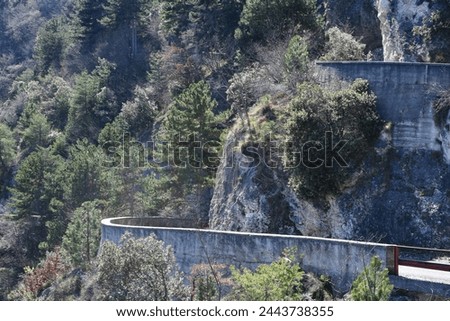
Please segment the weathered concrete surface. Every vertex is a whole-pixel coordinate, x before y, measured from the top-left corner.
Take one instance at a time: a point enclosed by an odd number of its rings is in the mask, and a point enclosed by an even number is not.
[[[340,80],[352,81],[358,78],[363,78],[368,80],[372,89],[378,98],[378,112],[384,120],[392,122],[394,126],[393,137],[394,147],[412,149],[421,149],[439,151],[446,147],[439,142],[443,128],[438,128],[434,121],[432,103],[439,91],[450,88],[450,64],[399,63],[375,62],[318,62],[318,76],[321,83],[327,86],[331,86]]]
[[[221,263],[241,267],[255,268],[261,264],[268,264],[279,258],[283,250],[290,247],[296,247],[302,256],[302,266],[305,271],[329,276],[335,289],[338,294],[343,294],[349,291],[353,281],[373,256],[379,256],[383,262],[387,262],[386,266],[393,270],[394,262],[393,247],[388,245],[306,237],[245,233],[162,227],[120,225],[115,222],[126,222],[122,219],[107,219],[102,221],[102,242],[109,241],[118,244],[122,236],[127,232],[137,237],[145,237],[152,234],[173,248],[178,263],[182,271],[189,274],[193,265],[206,262]],[[127,220],[127,223],[132,224],[133,220]]]

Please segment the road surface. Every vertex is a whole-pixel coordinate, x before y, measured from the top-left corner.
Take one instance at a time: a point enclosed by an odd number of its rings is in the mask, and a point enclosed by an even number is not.
[[[446,284],[450,285],[450,272],[439,271],[427,269],[412,267],[405,266],[399,265],[399,276],[411,279],[434,282],[437,283]]]

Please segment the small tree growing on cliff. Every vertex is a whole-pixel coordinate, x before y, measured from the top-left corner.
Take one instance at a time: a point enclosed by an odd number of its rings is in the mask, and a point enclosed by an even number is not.
[[[377,257],[373,257],[370,263],[363,271],[353,283],[351,292],[351,296],[354,301],[384,301],[388,300],[394,286],[389,282],[388,270],[382,268],[382,261]]]
[[[68,254],[73,265],[79,267],[85,267],[90,264],[92,259],[96,256],[100,241],[100,223],[102,215],[101,205],[99,201],[84,202],[81,207],[75,210],[73,219],[69,225],[63,238],[63,248]]]
[[[364,53],[365,45],[361,43],[351,35],[335,27],[329,29],[326,33],[328,39],[326,47],[326,54],[320,60],[333,61],[355,61],[364,59]]]
[[[285,67],[286,72],[290,75],[296,75],[300,79],[304,79],[308,71],[310,61],[307,41],[302,37],[297,35],[292,37],[290,41],[284,57]]]

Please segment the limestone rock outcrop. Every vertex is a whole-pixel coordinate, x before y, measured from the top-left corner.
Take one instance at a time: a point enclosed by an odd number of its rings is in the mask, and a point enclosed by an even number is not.
[[[437,22],[432,19],[450,9],[450,4],[444,0],[431,1],[401,0],[353,0],[349,1],[329,0],[318,1],[323,5],[326,20],[330,26],[339,26],[352,32],[356,37],[360,37],[363,43],[367,44],[366,51],[372,52],[376,60],[422,62],[436,61],[440,62],[445,61],[449,47],[446,31],[442,32],[437,31],[428,37],[421,33],[419,29],[424,28],[430,31]]]
[[[287,172],[280,168],[271,168],[256,160],[254,153],[248,157],[241,147],[249,145],[249,138],[242,126],[236,125],[229,135],[225,156],[217,173],[216,186],[210,209],[210,228],[225,230],[272,233],[283,233],[393,243],[405,245],[448,248],[450,244],[450,168],[448,160],[449,119],[441,125],[434,123],[432,105],[433,97],[428,90],[440,79],[442,84],[450,82],[443,65],[432,65],[389,63],[332,63],[323,65],[321,81],[324,87],[338,76],[345,80],[355,77],[368,78],[379,98],[378,110],[386,125],[372,152],[367,154],[364,163],[354,170],[353,176],[339,193],[314,201],[300,198],[288,185]]]

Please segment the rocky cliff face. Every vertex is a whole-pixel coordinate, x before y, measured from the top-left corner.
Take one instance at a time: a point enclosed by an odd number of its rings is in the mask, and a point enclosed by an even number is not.
[[[382,136],[376,149],[376,154],[369,157],[364,167],[364,173],[355,185],[349,188],[342,194],[338,196],[336,201],[337,207],[336,213],[342,215],[344,221],[352,227],[352,238],[371,239],[375,241],[379,241],[420,246],[448,247],[450,243],[449,233],[450,229],[450,203],[449,184],[450,174],[448,166],[443,162],[441,153],[423,150],[406,151],[393,147],[392,134],[388,129]]]
[[[374,3],[375,0],[351,0],[347,1],[337,0],[326,0],[318,2],[323,9],[325,18],[329,27],[336,26],[343,28],[351,33],[356,37],[361,39],[364,44],[366,44],[366,51],[378,53],[379,58],[382,59],[382,49],[383,47],[380,21],[377,16],[378,12]]]
[[[348,76],[369,78],[379,99],[378,111],[386,121],[386,125],[372,153],[367,155],[362,166],[354,169],[354,174],[339,194],[326,196],[320,200],[313,201],[299,198],[287,184],[289,173],[281,168],[271,168],[255,159],[255,154],[240,146],[248,147],[250,139],[245,129],[238,123],[229,135],[224,159],[218,171],[215,191],[210,210],[210,225],[213,229],[258,232],[285,233],[338,238],[446,248],[450,246],[450,177],[449,146],[450,114],[444,119],[442,124],[434,124],[431,103],[433,99],[427,92],[440,78],[441,84],[450,82],[445,76],[434,74],[433,68],[441,70],[443,66],[430,66],[414,64],[371,63],[339,64],[326,64],[322,69],[334,79],[333,69],[345,80]],[[323,74],[322,83],[327,86],[327,76]],[[407,124],[411,124],[409,130],[404,129]]]
[[[329,205],[324,206],[323,202],[309,202],[298,198],[296,194],[288,185],[288,174],[281,168],[275,168],[266,164],[263,148],[258,148],[255,143],[250,144],[248,130],[238,122],[228,136],[223,160],[218,170],[215,189],[210,208],[210,228],[218,230],[245,231],[249,232],[266,233],[296,234],[323,237],[348,238],[353,237],[353,228],[339,212],[337,200],[333,198],[328,199]]]
[[[393,61],[438,61],[442,62],[449,45],[443,38],[442,32],[434,32],[430,31],[441,27],[432,24],[439,24],[436,20],[442,10],[448,10],[450,4],[445,0],[430,1],[416,0],[353,0],[344,2],[337,0],[324,0],[325,16],[330,25],[337,25],[351,30],[354,35],[362,38],[363,43],[367,44],[367,51],[374,52],[376,60]],[[423,33],[419,32],[423,28],[429,31]]]
[[[381,31],[383,40],[384,58],[385,61],[430,61],[429,51],[423,40],[415,35],[413,31],[414,27],[422,26],[425,18],[430,16],[432,11],[431,4],[427,1],[405,0],[392,1],[388,0],[376,0],[376,7],[378,14],[378,18],[380,21]]]
[[[270,168],[261,164],[261,160],[256,158],[254,153],[249,157],[244,154],[245,149],[244,145],[247,141],[247,131],[237,123],[228,136],[223,159],[218,171],[215,189],[210,208],[210,227],[217,230],[248,231],[264,233],[276,233],[299,234],[295,228],[297,217],[303,214],[297,210],[296,198],[287,186],[287,179],[282,171]]]
[[[315,202],[299,199],[289,187],[284,172],[261,165],[255,167],[249,166],[247,157],[236,147],[246,142],[242,132],[229,134],[225,161],[220,166],[217,176],[216,187],[210,210],[210,227],[214,229],[253,232],[298,234],[312,236],[385,242],[407,245],[445,247],[450,246],[450,175],[449,166],[443,161],[441,153],[423,150],[404,151],[393,146],[392,129],[387,127],[382,135],[373,154],[368,156],[361,170],[357,171],[348,186],[340,195],[330,196],[323,202]]]

